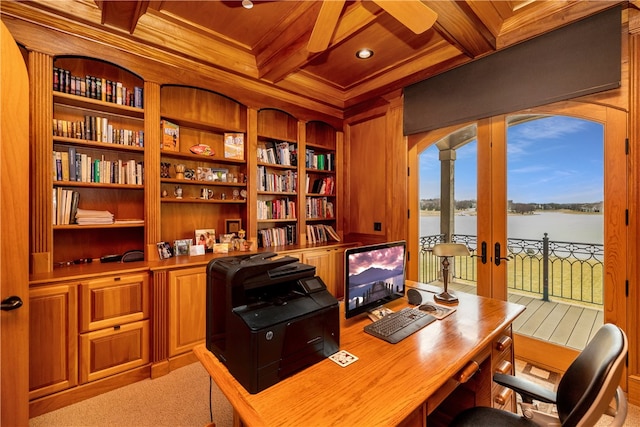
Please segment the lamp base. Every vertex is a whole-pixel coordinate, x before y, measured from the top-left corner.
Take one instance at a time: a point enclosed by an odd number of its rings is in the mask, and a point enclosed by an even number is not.
[[[434,295],[434,300],[441,303],[448,304],[456,304],[459,302],[458,298],[454,295],[449,293],[446,291],[442,292],[442,293]]]

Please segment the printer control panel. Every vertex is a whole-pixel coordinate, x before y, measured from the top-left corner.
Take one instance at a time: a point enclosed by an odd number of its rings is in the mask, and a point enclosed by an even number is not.
[[[302,289],[305,294],[309,294],[320,291],[326,289],[326,286],[320,278],[316,276],[312,277],[304,278],[298,280],[298,283]]]

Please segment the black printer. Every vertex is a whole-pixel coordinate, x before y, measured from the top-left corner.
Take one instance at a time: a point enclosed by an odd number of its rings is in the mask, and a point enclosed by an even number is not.
[[[231,374],[251,393],[256,393],[305,368],[324,359],[339,350],[339,316],[338,301],[327,290],[321,279],[315,275],[315,267],[298,262],[297,258],[290,257],[274,258],[276,253],[267,252],[259,254],[227,257],[211,260],[207,266],[206,337],[206,346],[228,369]]]

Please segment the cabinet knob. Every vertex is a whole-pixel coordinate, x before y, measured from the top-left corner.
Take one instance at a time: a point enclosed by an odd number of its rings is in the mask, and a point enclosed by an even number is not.
[[[512,369],[511,371],[512,366],[511,362],[510,362],[506,360],[502,360],[498,365],[496,369],[497,374],[498,373],[507,374],[512,374]]]

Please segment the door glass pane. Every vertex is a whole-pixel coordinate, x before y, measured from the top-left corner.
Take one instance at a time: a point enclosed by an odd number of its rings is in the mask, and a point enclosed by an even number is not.
[[[518,323],[520,332],[540,339],[571,347],[571,332],[578,324],[569,322],[573,319],[591,319],[589,329],[602,318],[604,262],[603,229],[604,175],[604,128],[602,124],[567,116],[520,115],[508,117],[507,144],[507,241],[509,256],[507,286],[510,300],[529,306],[526,313]]]
[[[441,260],[431,254],[431,248],[437,243],[452,242],[465,244],[473,255],[477,246],[476,202],[477,198],[477,151],[476,126],[472,125],[461,129],[436,142],[420,153],[419,189],[420,201],[420,253],[419,280],[427,283],[442,279]],[[449,290],[475,293],[477,272],[475,257],[455,257],[449,259]]]

